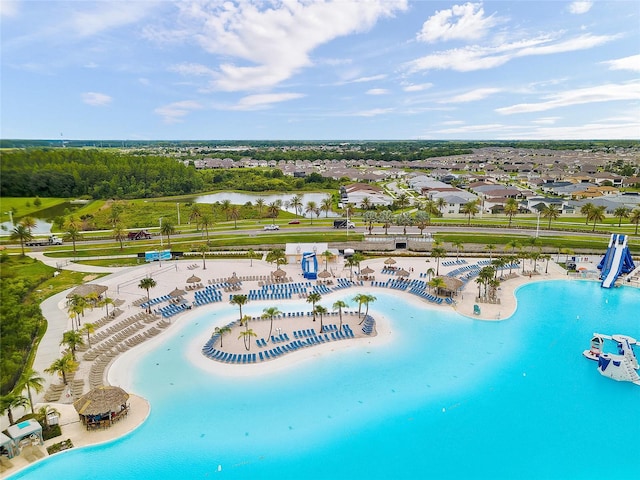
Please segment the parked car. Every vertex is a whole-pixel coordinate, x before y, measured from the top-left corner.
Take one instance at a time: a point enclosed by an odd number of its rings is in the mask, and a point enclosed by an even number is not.
[[[287,223],[291,224],[300,224],[300,221],[298,220],[292,220]]]
[[[268,231],[270,231],[279,230],[279,226],[274,224],[270,224],[272,225],[265,225],[263,229],[263,230]]]

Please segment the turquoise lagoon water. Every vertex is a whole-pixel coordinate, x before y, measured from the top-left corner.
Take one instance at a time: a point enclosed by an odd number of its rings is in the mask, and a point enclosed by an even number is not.
[[[287,479],[420,478],[453,479],[564,479],[624,475],[637,470],[640,433],[640,386],[606,379],[597,373],[595,363],[582,357],[593,332],[623,333],[640,339],[640,291],[629,288],[602,290],[597,282],[561,281],[530,284],[517,291],[519,306],[516,315],[501,322],[484,322],[408,304],[392,291],[374,291],[378,299],[371,307],[373,314],[384,312],[392,324],[392,340],[376,346],[361,345],[309,359],[292,368],[262,375],[236,378],[204,372],[187,361],[185,350],[193,347],[193,338],[238,314],[230,305],[191,321],[132,366],[134,391],[149,399],[153,409],[146,423],[124,438],[103,445],[68,451],[21,472],[13,478],[116,479],[231,478]],[[256,315],[265,305],[254,302],[246,307],[247,313]],[[356,289],[325,299],[331,303],[338,298],[352,299]]]

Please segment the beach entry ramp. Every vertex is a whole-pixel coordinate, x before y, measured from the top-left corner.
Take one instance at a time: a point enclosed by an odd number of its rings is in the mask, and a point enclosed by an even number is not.
[[[304,252],[301,263],[304,278],[309,279],[317,279],[318,264],[317,259],[315,252]]]
[[[624,273],[628,273],[634,270],[635,266],[633,261],[627,243],[629,238],[625,235],[619,234],[612,234],[609,243],[607,250],[598,267],[601,270],[602,288],[611,288],[619,276]]]

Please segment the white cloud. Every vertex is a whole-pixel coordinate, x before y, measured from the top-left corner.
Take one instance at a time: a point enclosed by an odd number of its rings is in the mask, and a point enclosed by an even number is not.
[[[485,47],[477,45],[437,52],[417,59],[404,65],[411,72],[427,70],[452,70],[463,72],[494,68],[502,65],[514,59],[529,56],[554,54],[588,49],[614,40],[618,37],[605,35],[599,36],[587,34],[558,42],[550,36],[545,36],[508,43],[497,46]]]
[[[542,125],[552,125],[556,123],[557,121],[561,119],[561,117],[543,117],[536,120],[532,120],[532,123]]]
[[[481,100],[501,91],[501,89],[497,88],[478,88],[470,91],[447,99],[442,100],[440,103],[464,103],[476,101]]]
[[[370,89],[365,93],[368,95],[385,95],[390,93],[389,90],[381,88],[372,88],[374,89]]]
[[[610,70],[627,70],[636,72],[640,72],[640,54],[604,62],[604,64],[608,65]]]
[[[568,9],[570,13],[575,14],[582,14],[586,13],[590,10],[593,5],[593,1],[574,1],[569,5]]]
[[[186,76],[215,76],[215,71],[208,67],[204,65],[193,63],[181,63],[169,67],[170,71]]]
[[[301,69],[313,65],[309,55],[316,47],[342,36],[367,31],[382,17],[388,17],[407,8],[407,0],[379,0],[346,2],[338,0],[322,2],[309,2],[305,0],[269,0],[262,2],[217,3],[191,2],[179,3],[180,15],[177,26],[162,30],[146,30],[147,36],[161,41],[190,40],[195,42],[208,53],[226,56],[230,60],[218,67],[211,88],[227,91],[238,91],[270,88],[291,77]]]
[[[82,101],[86,104],[92,106],[105,106],[109,105],[112,101],[112,97],[108,95],[102,93],[94,92],[87,92],[81,94]]]
[[[489,29],[499,22],[493,15],[485,17],[482,3],[466,3],[463,5],[455,5],[450,9],[437,11],[435,14],[425,21],[420,32],[417,35],[417,39],[424,42],[432,43],[439,40],[474,40],[484,37]]]
[[[547,96],[548,100],[536,103],[518,104],[509,107],[497,108],[496,112],[507,115],[519,113],[537,112],[575,105],[600,102],[619,101],[640,100],[640,82],[635,82],[626,84],[608,84],[585,88],[570,90]]]
[[[393,108],[377,108],[375,109],[365,110],[357,112],[349,116],[351,116],[372,117],[382,115],[393,112]]]
[[[379,74],[377,75],[364,77],[360,77],[349,81],[349,83],[362,83],[381,80],[386,78],[388,76],[385,74]]]
[[[13,17],[17,16],[19,9],[19,2],[16,0],[0,0],[0,17]]]
[[[69,20],[72,28],[77,34],[84,37],[98,34],[104,31],[135,23],[146,17],[151,9],[154,9],[159,2],[153,1],[115,2],[105,2],[80,2],[76,5],[87,6],[84,10],[80,10],[73,12]]]
[[[184,117],[193,111],[198,110],[203,108],[201,104],[195,101],[186,100],[188,101],[182,101],[176,102],[156,108],[154,112],[163,118],[163,121],[168,124],[181,123]]]
[[[260,94],[243,97],[238,103],[238,104],[231,108],[233,110],[255,110],[268,108],[273,104],[296,99],[304,97],[304,94],[294,93],[275,93],[271,94]]]
[[[403,87],[403,90],[407,92],[416,92],[426,90],[433,87],[433,83],[424,83],[422,84],[413,84]]]

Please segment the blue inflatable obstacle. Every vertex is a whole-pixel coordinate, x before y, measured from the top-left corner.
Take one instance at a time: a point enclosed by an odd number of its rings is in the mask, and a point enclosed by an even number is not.
[[[304,278],[309,279],[317,279],[318,264],[316,254],[313,252],[307,252],[303,254],[301,264]]]
[[[612,234],[607,250],[597,269],[601,270],[602,288],[611,288],[617,279],[622,274],[628,273],[636,269],[627,245],[628,237],[621,234]]]

